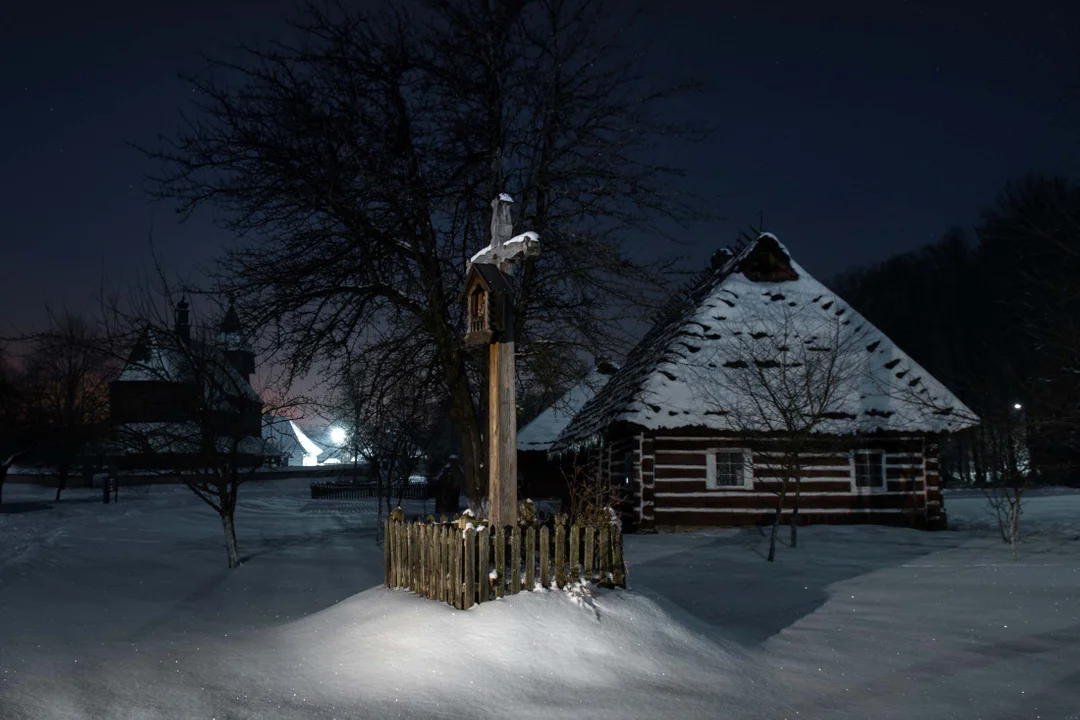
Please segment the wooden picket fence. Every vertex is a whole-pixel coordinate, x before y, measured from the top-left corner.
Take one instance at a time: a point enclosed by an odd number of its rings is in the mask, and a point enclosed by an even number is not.
[[[467,609],[475,604],[533,589],[537,586],[562,588],[571,583],[585,581],[612,587],[626,587],[626,572],[621,531],[611,524],[598,527],[556,523],[553,530],[548,525],[520,527],[496,528],[493,534],[487,527],[460,529],[457,522],[407,522],[392,518],[385,525],[385,585],[390,588],[405,588],[429,598],[448,603],[459,609]]]

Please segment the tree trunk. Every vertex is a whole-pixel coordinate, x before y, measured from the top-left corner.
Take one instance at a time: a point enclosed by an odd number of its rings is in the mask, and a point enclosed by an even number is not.
[[[59,502],[61,498],[61,493],[66,487],[68,477],[67,473],[61,473],[57,478],[57,485],[54,502]]]
[[[228,561],[228,567],[232,569],[240,566],[240,560],[238,552],[234,522],[234,508],[230,507],[222,507],[221,517],[223,524]]]
[[[1015,490],[1013,499],[1010,505],[1009,543],[1011,548],[1014,560],[1017,559],[1019,528],[1019,518],[1021,510],[1021,490]]]
[[[0,504],[2,504],[2,500],[3,488],[8,472],[10,466],[10,462],[0,463]]]
[[[793,511],[790,520],[790,543],[792,548],[797,548],[797,536],[798,518],[801,488],[801,482],[795,479],[795,492],[793,506]]]
[[[465,491],[471,505],[477,505],[487,496],[487,469],[484,463],[485,455],[479,420],[466,373],[461,347],[443,347],[446,380],[449,393],[449,406],[451,418],[458,431],[461,448],[462,469],[465,477]],[[455,336],[450,342],[458,342]]]
[[[774,562],[775,558],[775,551],[777,534],[788,487],[788,480],[785,478],[782,483],[781,490],[777,503],[771,529],[768,556],[766,561]]]
[[[372,458],[369,462],[369,472],[372,476],[376,486],[377,522],[378,533],[377,534],[377,539],[383,531],[383,504],[384,500],[382,476],[378,464],[377,459]],[[387,513],[390,513],[388,508]]]
[[[770,539],[767,560],[769,562],[774,562],[775,558],[775,550],[778,527],[780,521],[782,509],[782,503],[777,505],[775,512],[770,534]]]

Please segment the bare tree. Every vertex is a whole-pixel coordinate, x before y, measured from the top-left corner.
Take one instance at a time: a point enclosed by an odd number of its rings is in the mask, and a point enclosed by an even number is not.
[[[982,456],[984,488],[982,488],[990,513],[996,521],[1003,542],[1008,543],[1015,559],[1017,555],[1020,532],[1020,521],[1026,491],[1030,488],[1034,478],[1027,438],[1026,417],[1022,404],[1018,402],[1015,406],[990,418],[984,417],[984,423],[978,436],[980,442],[975,446]]]
[[[774,297],[769,289],[761,300],[748,296],[739,307],[737,319],[725,334],[726,338],[697,353],[692,363],[695,390],[739,433],[762,440],[764,464],[747,457],[743,470],[776,495],[767,560],[773,562],[780,518],[791,499],[790,531],[792,547],[796,547],[801,481],[810,455],[831,449],[829,437],[833,421],[853,418],[851,400],[859,397],[860,382],[867,370],[866,323],[851,323],[837,313],[802,307],[807,298]],[[762,293],[758,287],[747,288],[747,295]]]
[[[430,0],[407,6],[387,1],[377,12],[310,6],[293,26],[295,41],[242,48],[234,60],[214,60],[203,76],[191,77],[197,105],[178,134],[147,153],[161,164],[151,190],[158,197],[177,201],[184,215],[211,204],[229,229],[250,239],[225,257],[218,275],[292,370],[302,374],[319,361],[340,367],[344,351],[370,364],[409,368],[401,359],[420,353],[434,362],[457,430],[469,494],[475,502],[486,490],[484,439],[477,413],[476,361],[461,342],[462,311],[457,302],[467,259],[488,243],[489,202],[503,191],[513,195],[518,221],[544,238],[543,257],[529,260],[517,278],[515,328],[523,372],[548,381],[581,350],[611,357],[631,339],[620,321],[638,319],[663,291],[665,265],[638,259],[624,245],[629,231],[645,231],[662,238],[672,226],[702,216],[677,188],[680,171],[652,159],[657,141],[700,138],[700,131],[658,119],[663,104],[693,86],[650,87],[643,79],[645,56],[623,5],[600,0]]]
[[[384,502],[387,513],[403,501],[411,480],[423,459],[435,435],[437,414],[441,408],[435,390],[437,385],[434,368],[414,367],[411,374],[381,367],[351,366],[339,382],[338,400],[334,407],[335,421],[345,421],[349,428],[346,444],[354,462],[361,459],[365,461],[376,484],[380,526]]]
[[[37,446],[39,459],[48,465],[57,483],[55,500],[59,501],[77,461],[91,441],[100,440],[108,412],[108,382],[114,370],[115,363],[110,363],[93,321],[70,312],[57,316],[50,312],[50,328],[28,339],[29,348],[25,361],[25,374],[27,411],[35,420],[34,424],[40,436]]]
[[[1061,480],[1075,474],[1080,465],[1080,319],[1080,185],[1063,179],[1029,176],[1009,184],[993,206],[984,212],[978,231],[984,273],[997,289],[997,314],[1006,326],[1016,330],[1016,340],[996,349],[1010,375],[1005,380],[1023,396],[1022,403],[1033,460],[1045,477]],[[996,340],[1003,328],[994,327]]]
[[[596,476],[594,463],[585,463],[575,462],[569,467],[561,470],[567,490],[567,503],[559,509],[571,524],[579,522],[584,525],[600,526],[620,523],[619,512],[627,497],[621,488],[611,483],[609,479]]]
[[[0,358],[0,503],[5,481],[12,465],[32,450],[34,445],[34,438],[28,427],[28,415],[26,411],[26,401],[27,397],[25,376],[6,353],[1,353]]]
[[[229,568],[242,564],[236,540],[235,517],[239,488],[265,460],[265,448],[261,438],[261,413],[268,408],[243,374],[220,347],[211,324],[202,326],[189,322],[186,300],[176,301],[163,280],[158,299],[150,295],[126,313],[115,300],[107,306],[105,329],[108,346],[115,357],[123,359],[124,367],[111,391],[114,442],[123,462],[128,466],[178,474],[186,486],[219,516],[223,528]],[[172,323],[161,306],[178,308]]]

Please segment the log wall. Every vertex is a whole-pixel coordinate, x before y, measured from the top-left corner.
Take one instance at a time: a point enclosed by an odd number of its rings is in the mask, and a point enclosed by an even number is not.
[[[636,530],[648,532],[661,527],[746,525],[771,522],[780,485],[775,442],[765,438],[750,440],[716,436],[643,433],[609,444],[612,468],[617,467],[620,477],[624,447],[633,445],[635,478],[631,514],[636,522]],[[890,436],[886,437],[856,437],[840,445],[834,440],[803,455],[800,486],[799,523],[872,523],[921,527],[943,527],[944,513],[938,470],[938,446],[922,436]],[[706,487],[706,450],[749,449],[750,464],[744,471],[752,474],[751,487]],[[869,490],[855,487],[853,449],[881,450],[885,456],[885,488]],[[783,513],[790,515],[794,498],[794,486],[790,486]]]

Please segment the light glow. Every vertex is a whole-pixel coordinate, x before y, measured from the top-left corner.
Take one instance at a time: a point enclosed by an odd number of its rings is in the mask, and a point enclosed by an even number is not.
[[[347,434],[344,428],[338,427],[334,427],[330,429],[330,438],[332,442],[339,445],[345,442]]]

